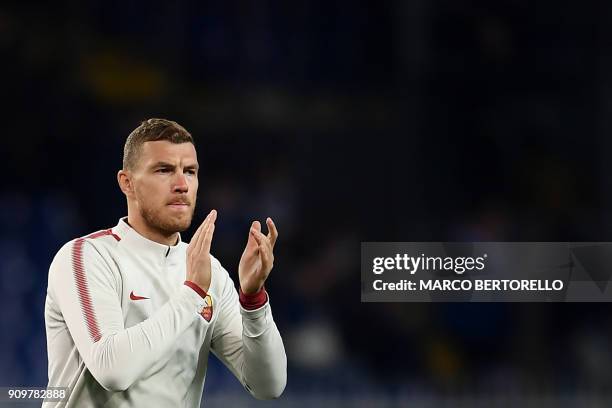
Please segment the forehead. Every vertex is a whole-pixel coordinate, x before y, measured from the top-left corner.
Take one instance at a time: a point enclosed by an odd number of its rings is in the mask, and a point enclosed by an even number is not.
[[[191,142],[177,143],[173,143],[169,141],[164,140],[160,141],[149,141],[144,143],[141,148],[139,161],[146,166],[159,162],[165,162],[175,164],[184,164],[184,165],[197,163],[197,154],[194,146]]]

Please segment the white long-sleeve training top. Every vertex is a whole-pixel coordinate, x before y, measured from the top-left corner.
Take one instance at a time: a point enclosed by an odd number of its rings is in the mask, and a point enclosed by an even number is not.
[[[205,380],[209,350],[213,352],[230,370],[254,397],[262,399],[275,398],[281,394],[286,384],[286,355],[281,337],[273,319],[267,293],[263,292],[255,299],[240,298],[228,273],[216,258],[212,257],[211,284],[207,293],[185,281],[187,244],[180,241],[176,246],[167,246],[146,239],[134,230],[122,218],[116,227],[68,242],[59,250],[50,267],[45,312],[48,355],[49,387],[68,387],[68,399],[59,403],[45,402],[43,407],[199,407]]]

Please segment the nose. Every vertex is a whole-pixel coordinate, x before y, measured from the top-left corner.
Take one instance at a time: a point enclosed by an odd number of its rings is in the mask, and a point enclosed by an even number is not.
[[[180,172],[177,174],[173,188],[173,192],[178,193],[187,193],[189,189],[189,188],[185,174],[184,174]]]

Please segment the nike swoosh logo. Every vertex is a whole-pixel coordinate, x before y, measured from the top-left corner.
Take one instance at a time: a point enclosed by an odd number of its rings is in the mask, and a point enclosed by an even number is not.
[[[148,297],[144,297],[135,295],[132,290],[132,292],[130,294],[130,299],[133,300],[138,300],[149,299]]]

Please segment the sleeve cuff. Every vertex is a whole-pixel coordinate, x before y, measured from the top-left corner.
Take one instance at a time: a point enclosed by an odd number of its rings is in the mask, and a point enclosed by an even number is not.
[[[253,294],[248,295],[243,293],[240,287],[239,294],[239,301],[241,305],[244,309],[249,311],[258,309],[267,303],[268,299],[267,293],[263,286],[259,291]]]
[[[179,301],[189,307],[194,309],[193,310],[196,315],[200,315],[200,313],[204,306],[206,306],[206,302],[197,292],[186,285],[182,285],[180,288],[181,296],[180,294]]]
[[[192,289],[203,299],[205,299],[207,295],[207,293],[196,284],[193,282],[186,280],[184,283],[184,284]]]

